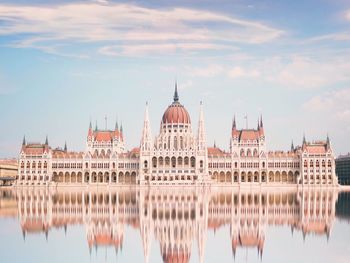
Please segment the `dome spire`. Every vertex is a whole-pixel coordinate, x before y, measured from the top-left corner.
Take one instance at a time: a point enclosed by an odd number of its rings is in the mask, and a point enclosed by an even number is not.
[[[175,81],[175,90],[173,100],[174,98],[174,102],[178,102],[179,100],[179,98],[177,88],[177,81]]]

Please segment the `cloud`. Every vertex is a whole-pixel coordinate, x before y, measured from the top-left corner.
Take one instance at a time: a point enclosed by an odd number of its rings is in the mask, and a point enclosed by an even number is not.
[[[350,21],[350,11],[349,9],[346,13],[346,19]]]
[[[282,87],[290,89],[313,89],[325,87],[350,80],[350,76],[348,73],[350,70],[350,64],[345,56],[339,57],[334,57],[316,58],[298,55],[290,55],[292,56],[280,57],[276,57],[268,58],[262,61],[254,62],[248,66],[258,73],[256,77],[260,77],[262,81],[273,83]]]
[[[338,33],[328,34],[327,34],[311,38],[305,41],[307,43],[309,43],[321,41],[330,41],[328,40],[335,41],[350,41],[350,32],[336,32]]]
[[[350,101],[350,88],[345,88],[347,89],[343,89],[332,91],[326,92],[319,95],[313,97],[304,104],[303,107],[306,111],[317,112],[325,114],[331,114],[337,119],[341,121],[350,121],[350,107],[349,109]]]
[[[188,67],[190,66],[185,67],[185,72],[187,72],[187,74],[191,76],[202,77],[214,77],[220,74],[224,71],[224,66],[215,64],[213,64],[203,67]]]
[[[16,35],[18,40],[7,44],[19,48],[36,48],[53,53],[61,48],[80,43],[98,43],[102,45],[98,49],[101,54],[114,56],[123,55],[134,55],[159,53],[160,50],[165,52],[202,50],[224,48],[229,48],[237,44],[259,44],[271,41],[283,35],[283,31],[256,21],[240,19],[230,16],[208,11],[184,8],[159,9],[142,7],[132,4],[118,4],[100,0],[95,2],[83,3],[62,4],[50,6],[39,6],[0,4],[0,18],[2,26],[0,28],[0,36]]]
[[[260,76],[260,72],[257,70],[248,70],[241,67],[235,66],[237,67],[235,67],[228,71],[228,77],[233,78],[249,77],[253,78],[258,77]]]

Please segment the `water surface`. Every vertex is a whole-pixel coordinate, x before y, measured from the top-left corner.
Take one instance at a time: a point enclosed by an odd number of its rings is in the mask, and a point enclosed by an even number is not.
[[[0,242],[1,262],[200,262],[332,262],[341,263],[350,262],[350,194],[332,189],[300,191],[293,190],[273,191],[269,189],[249,189],[162,188],[81,188],[63,187],[58,189],[36,188],[21,188],[0,191]]]

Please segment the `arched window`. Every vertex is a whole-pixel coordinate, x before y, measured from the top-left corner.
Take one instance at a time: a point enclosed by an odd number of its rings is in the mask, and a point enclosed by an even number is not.
[[[304,167],[306,168],[308,165],[306,159],[304,162]]]
[[[152,159],[152,167],[155,168],[157,167],[157,159],[158,158],[154,157]]]
[[[184,149],[183,141],[183,137],[181,135],[180,137],[180,149]]]
[[[41,162],[39,160],[38,165],[38,169],[41,169]]]
[[[191,168],[195,168],[195,157],[191,157],[190,162],[191,160]]]
[[[175,168],[176,166],[176,159],[177,158],[173,157],[171,159],[171,164],[172,168]]]
[[[36,163],[34,161],[32,164],[32,168],[35,169],[36,167]]]
[[[163,157],[159,157],[158,162],[159,166],[162,166],[163,164]]]
[[[86,170],[88,167],[88,163],[86,161],[85,166]]]
[[[332,165],[331,161],[329,159],[328,163],[328,167],[331,167]]]
[[[182,165],[183,161],[182,157],[178,157],[178,162],[177,160],[178,165]]]
[[[247,151],[247,156],[250,157],[252,156],[251,151],[249,148]]]
[[[257,157],[258,156],[258,152],[257,149],[254,149],[253,154],[254,157]]]
[[[144,162],[144,168],[148,168],[148,163],[146,159]]]
[[[174,140],[174,147],[176,151],[178,149],[177,138],[175,135]]]
[[[186,157],[184,159],[184,165],[187,165],[185,166],[189,165],[189,159],[190,158]]]
[[[265,162],[262,162],[262,168],[265,168]]]
[[[200,160],[200,168],[203,168],[203,160]]]
[[[167,157],[165,159],[165,165],[168,166],[170,165],[170,159],[171,158]]]
[[[244,157],[245,156],[244,149],[241,149],[240,154],[241,157]]]
[[[234,165],[235,167],[236,169],[238,167],[238,163],[236,161]]]
[[[313,160],[311,160],[310,163],[310,167],[313,168]]]
[[[44,169],[48,168],[47,167],[47,162],[45,160],[44,165]]]

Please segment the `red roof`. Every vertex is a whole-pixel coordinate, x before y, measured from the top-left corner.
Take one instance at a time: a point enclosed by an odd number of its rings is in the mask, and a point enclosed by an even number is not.
[[[239,141],[245,141],[250,140],[250,141],[254,140],[258,140],[260,137],[264,135],[264,131],[261,127],[257,130],[253,129],[241,129],[243,130],[232,129],[232,137],[238,137]]]
[[[174,102],[167,108],[163,115],[162,119],[162,123],[179,123],[190,124],[191,122],[189,114],[183,105],[182,105],[178,102]]]
[[[40,144],[28,144],[24,146],[22,148],[25,154],[32,155],[42,155],[45,151],[45,149],[47,153],[49,149],[50,148],[46,145]]]
[[[225,152],[219,148],[217,147],[209,147],[207,148],[208,152],[208,155],[225,155]]]

